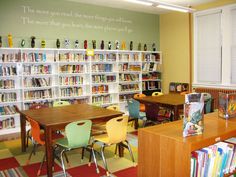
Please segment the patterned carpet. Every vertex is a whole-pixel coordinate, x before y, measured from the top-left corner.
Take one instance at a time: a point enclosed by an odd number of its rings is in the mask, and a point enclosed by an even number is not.
[[[32,156],[29,165],[26,165],[26,161],[32,148],[31,144],[28,148],[26,153],[21,153],[20,143],[20,139],[13,140],[5,141],[0,142],[0,177],[36,177],[42,158],[44,154],[44,148],[40,146],[37,150],[36,154]],[[98,177],[105,176],[105,171],[101,159],[97,156],[100,173],[96,174],[95,165],[88,166],[88,161],[89,153],[86,153],[83,161],[81,161],[81,150],[75,150],[67,153],[70,162],[70,166],[66,166],[67,176],[78,177]],[[105,149],[105,154],[107,161],[109,171],[112,173],[112,176],[119,177],[137,177],[137,166],[132,162],[129,154],[127,150],[125,150],[124,157],[121,158],[114,155],[115,149],[114,145]],[[135,162],[137,162],[137,134],[134,133],[130,134],[129,133],[127,138],[130,142],[135,158]],[[59,177],[63,176],[62,171],[60,165],[56,160],[56,164],[54,168],[54,176]],[[40,176],[46,176],[46,166],[44,165],[42,170]]]

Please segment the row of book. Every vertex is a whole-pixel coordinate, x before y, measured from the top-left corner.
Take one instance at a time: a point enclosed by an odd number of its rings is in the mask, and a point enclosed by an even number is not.
[[[87,70],[86,65],[64,65],[60,66],[60,72],[63,73],[82,73],[86,71]]]
[[[144,53],[142,57],[142,61],[145,61],[150,62],[148,61],[153,62],[159,62],[160,60],[160,54],[159,53],[147,54],[149,53]]]
[[[113,70],[113,65],[111,64],[93,64],[92,67],[92,72],[112,72]]]
[[[112,101],[112,97],[109,95],[104,95],[100,96],[93,96],[92,99],[92,103],[98,103],[105,104],[113,102]]]
[[[28,66],[28,64],[26,67],[26,64],[23,68],[23,73],[24,75],[39,74],[50,74],[52,73],[52,69],[51,65],[32,65]]]
[[[120,92],[125,91],[135,91],[140,90],[139,85],[140,84],[127,84],[125,85],[119,84],[119,91],[122,91]]]
[[[15,80],[9,79],[5,79],[7,80],[0,80],[0,89],[8,89],[15,88]]]
[[[66,53],[62,54],[59,54],[59,61],[66,62],[78,62],[85,61],[87,60],[87,56],[83,54],[77,53]]]
[[[54,61],[54,54],[38,53],[23,53],[22,56],[23,62],[50,62]]]
[[[52,98],[52,93],[51,89],[47,89],[45,90],[29,91],[25,91],[24,94],[24,99],[26,100],[30,100],[41,99]]]
[[[120,72],[125,71],[141,71],[141,66],[139,65],[132,64],[126,63],[122,63],[124,64],[119,64],[119,71],[122,71]]]
[[[120,54],[118,55],[119,61],[139,61],[139,55],[137,54]]]
[[[108,93],[109,92],[109,88],[108,85],[101,85],[97,86],[93,86],[92,89],[92,93],[95,94],[104,93]]]
[[[126,101],[132,99],[134,96],[134,94],[123,94],[119,95],[119,100],[122,101]]]
[[[157,72],[151,72],[153,73],[148,73],[142,74],[142,79],[145,80],[159,79],[161,79],[161,73]]]
[[[83,82],[84,78],[81,76],[68,76],[70,77],[66,76],[61,76],[59,77],[60,85],[64,86],[63,85],[67,86],[65,85],[74,85],[83,84]]]
[[[103,75],[92,75],[92,83],[106,83],[115,82],[116,80],[116,76],[114,75],[105,75],[101,74]]]
[[[25,87],[41,87],[50,86],[51,84],[51,78],[49,77],[45,78],[24,78],[24,79],[23,83]]]
[[[236,166],[236,138],[234,137],[223,142],[219,142],[215,144],[196,151],[192,152],[191,157],[191,177],[206,177],[213,176],[222,177],[226,174],[235,172]]]
[[[16,66],[1,66],[0,64],[0,76],[12,76],[17,75],[17,70]]]
[[[13,102],[17,100],[17,94],[13,92],[14,93],[10,92],[12,93],[0,93],[0,103],[3,102]]]
[[[83,95],[83,89],[80,87],[71,87],[69,88],[61,88],[60,91],[61,97],[75,96],[79,96]]]
[[[122,81],[139,81],[139,74],[119,74],[119,80]]]
[[[21,61],[21,57],[20,53],[8,53],[6,54],[0,54],[0,62],[20,62]]]
[[[145,82],[142,82],[142,89],[145,90],[152,90],[161,89],[161,82],[157,81],[159,82],[155,81],[149,81]]]
[[[92,61],[105,61],[106,59],[104,54],[94,54],[94,56],[92,56]]]
[[[8,118],[4,120],[0,120],[0,129],[4,129],[13,128],[15,127],[15,120],[12,116],[11,118]]]
[[[1,106],[0,109],[0,115],[9,115],[17,113],[16,112],[15,108],[12,106]]]
[[[157,71],[161,71],[161,65],[157,63],[149,62],[151,63],[144,63],[142,66],[142,68],[143,72],[150,72]]]

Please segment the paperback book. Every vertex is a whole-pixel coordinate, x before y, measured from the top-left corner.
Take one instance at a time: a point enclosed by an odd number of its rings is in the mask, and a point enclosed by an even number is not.
[[[203,133],[204,125],[204,103],[203,94],[199,93],[193,93],[185,95],[184,113],[183,126],[183,137],[191,136],[194,135],[198,135]]]

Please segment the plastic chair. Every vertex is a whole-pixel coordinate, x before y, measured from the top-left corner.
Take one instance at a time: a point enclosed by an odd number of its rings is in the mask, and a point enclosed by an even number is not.
[[[105,108],[107,109],[116,111],[120,111],[120,109],[119,105],[112,105]]]
[[[33,148],[27,160],[26,165],[28,165],[32,156],[32,154],[35,154],[37,146],[42,145],[42,146],[45,145],[45,140],[44,136],[45,137],[44,133],[41,132],[40,127],[40,126],[37,121],[34,120],[29,117],[27,117],[27,119],[29,122],[31,126],[31,133],[33,145]],[[41,162],[40,167],[37,173],[38,177],[40,175],[42,167],[46,157],[45,153]],[[63,137],[62,135],[58,134],[53,134],[53,139],[55,139]],[[66,156],[67,162],[68,160]]]
[[[165,95],[161,92],[154,92],[153,91],[152,96],[158,96]]]
[[[94,124],[93,122],[92,129],[92,136],[97,135],[103,134],[106,133],[106,123],[102,122],[100,123],[96,123]],[[107,109],[116,111],[120,111],[120,109],[119,105],[112,105],[105,108]]]
[[[128,149],[133,163],[135,163],[132,151],[130,147],[129,143],[126,138],[127,138],[127,130],[128,120],[128,116],[123,116],[121,117],[113,118],[106,123],[106,126],[107,134],[96,136],[95,135],[93,142],[92,141],[92,146],[93,148],[94,144],[97,144],[101,146],[100,153],[106,172],[107,176],[111,175],[108,169],[106,160],[104,155],[104,151],[105,147],[118,144],[123,147]]]
[[[96,170],[98,174],[99,173],[99,169],[98,168],[96,159],[93,147],[90,147],[90,149],[88,149],[90,145],[89,146],[90,137],[92,122],[89,120],[82,120],[80,121],[72,122],[65,127],[66,138],[64,138],[56,140],[56,146],[54,150],[55,154],[55,156],[60,162],[62,166],[64,175],[66,177],[65,164],[64,166],[63,154],[67,151],[73,150],[79,148],[83,148],[82,154],[82,158],[83,160],[84,148],[85,148],[92,152],[93,158],[96,166]],[[90,157],[90,161],[91,163],[91,159]],[[60,157],[57,156],[59,155]]]
[[[144,112],[140,112],[139,107],[140,107],[140,103],[136,100],[132,99],[128,100],[127,101],[128,106],[129,118],[130,118],[129,121],[134,121],[135,123],[135,129],[139,128],[138,127],[138,122],[139,118],[141,120],[143,120],[143,126],[145,126],[146,122],[146,113]]]
[[[144,94],[136,94],[135,93],[134,98],[146,97],[146,95]],[[145,112],[145,105],[140,103],[140,110],[141,112]]]
[[[70,102],[66,101],[54,101],[53,103],[53,107],[58,107],[63,106],[70,105]]]

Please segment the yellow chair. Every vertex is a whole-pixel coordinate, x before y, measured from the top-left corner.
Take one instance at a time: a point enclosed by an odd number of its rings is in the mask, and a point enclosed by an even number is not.
[[[134,159],[132,151],[130,147],[129,143],[126,138],[127,138],[127,130],[128,120],[128,116],[122,116],[120,117],[114,118],[110,120],[106,123],[106,128],[107,134],[99,135],[94,137],[94,139],[92,143],[92,147],[96,144],[101,146],[99,155],[100,154],[101,155],[106,172],[107,176],[111,175],[110,174],[110,172],[108,170],[107,163],[104,155],[104,151],[105,147],[118,144],[123,147],[128,149],[133,162],[135,162]]]
[[[154,92],[153,91],[152,96],[158,96],[165,95],[161,92]]]
[[[107,109],[116,111],[120,111],[120,109],[119,105],[112,105],[105,108]]]
[[[146,97],[146,95],[144,94],[136,94],[135,93],[134,98]],[[141,112],[145,112],[145,105],[140,103],[140,110]]]
[[[94,123],[92,127],[92,135],[95,136],[93,135],[98,135],[106,133],[106,122],[101,122],[99,123]],[[120,109],[119,105],[112,105],[105,108],[107,109],[116,111],[120,111]]]
[[[53,107],[58,107],[63,106],[70,105],[70,102],[66,101],[54,101],[53,103]]]

